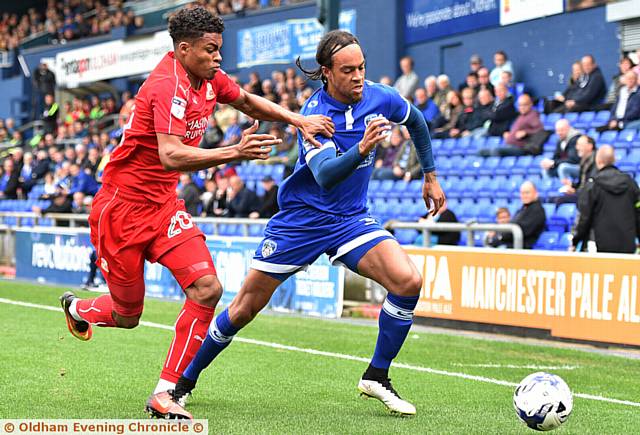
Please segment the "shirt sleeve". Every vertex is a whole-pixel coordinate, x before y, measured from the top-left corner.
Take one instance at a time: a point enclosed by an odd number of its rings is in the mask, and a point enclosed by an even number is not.
[[[149,94],[149,106],[152,111],[154,122],[154,128],[156,133],[163,133],[183,137],[186,132],[186,113],[187,101],[179,90],[179,83],[174,79],[167,81],[161,85],[156,84],[153,89]]]
[[[330,139],[320,135],[316,135],[315,139],[321,143],[322,147],[317,147],[302,138],[302,133],[298,130],[298,146],[300,147],[300,151],[304,157],[304,161],[308,164],[313,158],[321,152],[329,148],[337,149],[335,143]]]
[[[386,118],[392,122],[399,124],[404,124],[408,119],[410,112],[410,103],[406,99],[402,97],[396,89],[385,85],[380,85],[383,92],[383,97],[385,100],[387,109]]]
[[[233,101],[237,100],[240,95],[240,88],[234,81],[230,79],[228,75],[222,71],[217,71],[214,81],[216,88],[217,100],[219,103],[226,104],[232,103]]]

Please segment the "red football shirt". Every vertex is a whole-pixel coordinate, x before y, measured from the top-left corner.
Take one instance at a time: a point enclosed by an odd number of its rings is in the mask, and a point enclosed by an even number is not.
[[[175,190],[179,179],[179,172],[165,170],[159,160],[157,133],[164,133],[182,137],[182,142],[187,145],[197,147],[208,125],[208,119],[214,109],[216,102],[226,104],[235,101],[240,95],[240,88],[222,71],[217,72],[213,80],[203,80],[200,89],[192,88],[185,69],[175,58],[173,52],[169,52],[155,68],[139,90],[128,123],[124,126],[121,144],[114,151],[103,173],[103,182],[118,187],[121,193],[136,195],[157,203],[165,203],[176,196]]]

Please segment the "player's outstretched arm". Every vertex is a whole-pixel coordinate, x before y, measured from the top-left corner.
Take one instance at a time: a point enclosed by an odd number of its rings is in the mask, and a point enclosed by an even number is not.
[[[445,196],[436,177],[435,164],[432,152],[431,142],[427,124],[423,116],[415,106],[409,105],[410,112],[405,124],[410,134],[424,173],[423,196],[426,206],[435,217],[439,210],[444,204],[445,200]]]
[[[331,138],[335,132],[335,128],[331,118],[323,115],[315,115],[305,116],[291,112],[276,104],[264,98],[247,92],[241,89],[239,98],[230,104],[235,108],[255,119],[267,121],[274,121],[286,123],[292,125],[301,131],[303,138],[317,147],[322,146],[315,138],[316,134]]]
[[[340,156],[336,156],[335,144],[329,142],[319,149],[313,150],[307,153],[305,157],[308,165],[314,177],[320,186],[324,189],[329,190],[350,176],[353,172],[375,147],[380,142],[386,137],[389,129],[389,121],[384,118],[378,118],[370,123],[366,129],[362,140],[355,146],[351,148]]]
[[[188,172],[203,169],[237,160],[266,160],[269,156],[273,145],[281,144],[281,140],[267,134],[255,134],[258,127],[257,120],[253,126],[243,131],[240,143],[232,146],[214,149],[203,149],[189,146],[182,143],[179,136],[157,133],[159,157],[162,165],[167,170]]]

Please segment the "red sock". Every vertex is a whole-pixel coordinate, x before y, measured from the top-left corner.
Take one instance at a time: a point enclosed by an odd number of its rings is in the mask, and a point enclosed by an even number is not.
[[[215,309],[198,304],[190,300],[186,300],[183,308],[179,315],[175,324],[175,335],[170,347],[166,360],[159,378],[175,383],[191,361],[199,349],[207,334],[209,325],[213,318]]]
[[[78,300],[76,307],[77,314],[88,322],[97,326],[106,327],[115,327],[116,324],[112,316],[112,299],[110,295],[106,294],[93,299]]]

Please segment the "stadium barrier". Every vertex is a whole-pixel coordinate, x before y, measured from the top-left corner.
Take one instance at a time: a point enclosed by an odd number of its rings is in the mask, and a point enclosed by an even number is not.
[[[494,250],[440,246],[436,248],[404,247],[424,277],[423,288],[415,314],[428,318],[546,330],[552,337],[640,346],[640,298],[638,294],[638,277],[640,269],[640,257],[621,254],[596,254],[514,250]]]

